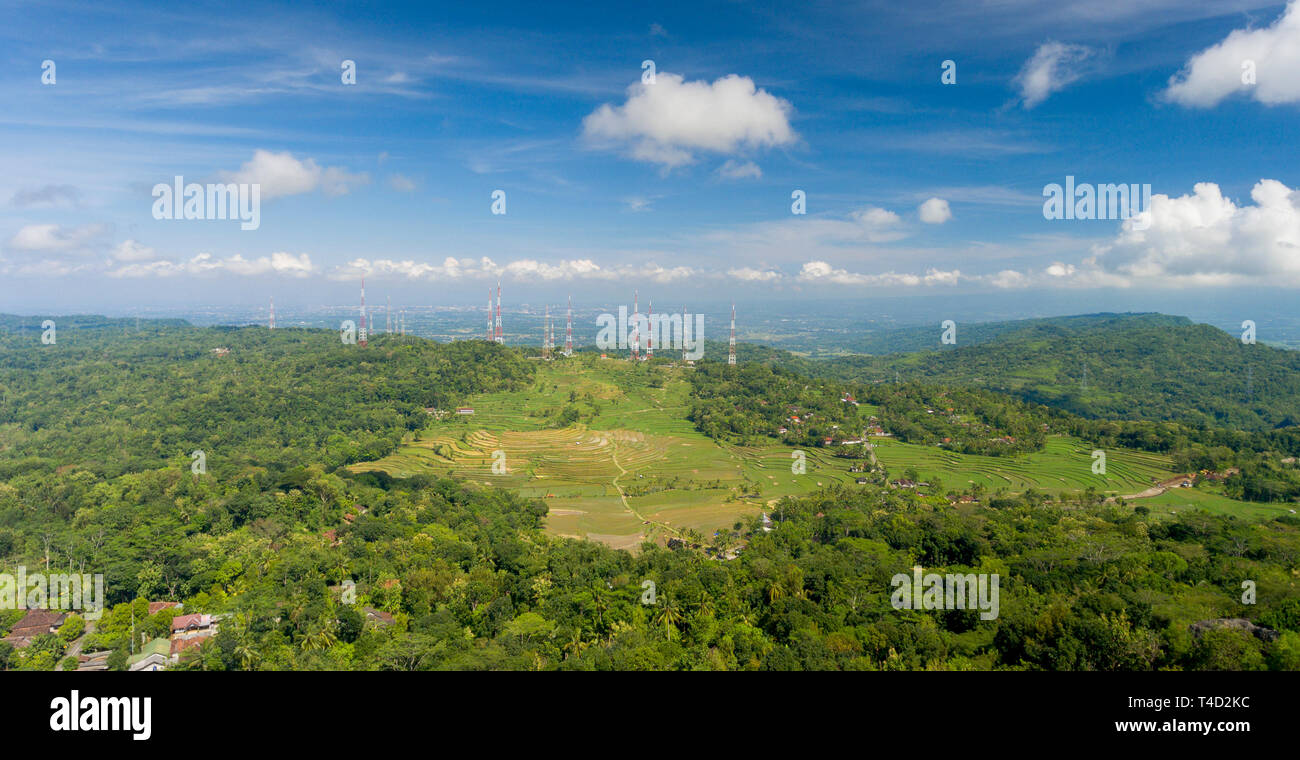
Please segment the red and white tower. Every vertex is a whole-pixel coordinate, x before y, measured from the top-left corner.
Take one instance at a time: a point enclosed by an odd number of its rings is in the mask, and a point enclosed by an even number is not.
[[[653,301],[651,300],[648,307],[647,332],[647,345],[644,359],[648,360],[653,358],[653,338],[654,332],[653,309]]]
[[[501,286],[499,280],[497,291],[496,315],[495,324],[495,335],[494,339],[496,343],[503,343],[503,334],[501,312]]]
[[[639,359],[639,343],[640,337],[637,322],[637,318],[639,314],[639,291],[634,291],[634,307],[633,312],[630,318],[632,333],[630,343],[630,359],[634,361]]]
[[[543,335],[542,355],[544,359],[550,359],[550,327],[549,304],[545,308]]]
[[[571,296],[568,299],[568,312],[566,334],[566,340],[564,354],[566,357],[571,356],[573,352],[572,335],[572,301]]]
[[[689,328],[688,317],[686,306],[684,303],[682,315],[682,326],[680,336],[682,347],[682,359],[683,363],[688,362],[688,354],[686,335]]]
[[[364,276],[361,281],[360,325],[358,335],[358,343],[362,348],[367,345],[368,330],[366,309],[365,304],[365,295]]]
[[[733,302],[731,317],[729,346],[728,365],[736,365],[735,331],[735,306]]]
[[[274,301],[273,296],[270,299],[269,322],[269,329],[274,331],[275,327],[275,318]]]

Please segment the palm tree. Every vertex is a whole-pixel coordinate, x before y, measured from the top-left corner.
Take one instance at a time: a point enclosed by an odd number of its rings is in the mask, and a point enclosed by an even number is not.
[[[776,600],[784,596],[784,589],[779,579],[773,579],[767,591],[769,599],[769,603],[775,603]]]
[[[665,630],[666,637],[671,640],[678,624],[682,623],[683,617],[672,598],[664,597],[662,601],[659,605],[653,621],[655,625],[663,625]]]
[[[252,617],[250,613],[242,613],[238,619],[237,638],[234,653],[239,659],[241,668],[245,670],[251,670],[260,661],[260,654],[255,647],[250,629]]]
[[[312,651],[329,649],[337,642],[337,638],[334,633],[333,628],[333,624],[323,624],[325,625],[315,626],[303,637],[301,645],[305,651]]]
[[[605,628],[604,615],[609,609],[609,602],[604,596],[599,586],[597,585],[592,587],[592,600],[593,606],[596,616],[598,629]]]
[[[235,656],[239,659],[240,665],[243,670],[252,670],[260,660],[260,654],[253,645],[250,636],[243,632],[238,639],[234,651]]]
[[[563,646],[563,650],[570,656],[575,657],[579,656],[591,643],[583,640],[581,628],[575,628],[573,634]]]

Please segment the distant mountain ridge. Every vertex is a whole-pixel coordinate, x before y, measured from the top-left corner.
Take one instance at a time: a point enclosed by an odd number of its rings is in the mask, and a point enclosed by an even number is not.
[[[1022,332],[1028,329],[1057,328],[1067,331],[1075,332],[1113,325],[1119,322],[1131,323],[1135,321],[1153,325],[1188,325],[1193,323],[1189,318],[1149,312],[1113,313],[1102,312],[1090,314],[977,323],[965,323],[955,318],[958,345],[971,346],[982,344],[1006,335]],[[943,320],[937,319],[933,325],[892,328],[871,332],[855,347],[858,353],[879,355],[939,349]]]
[[[958,327],[956,345],[939,346],[939,328],[930,329],[928,349],[877,356],[852,356],[808,364],[813,374],[863,382],[916,381],[982,387],[1093,418],[1175,420],[1189,424],[1255,430],[1269,430],[1300,424],[1300,353],[1261,344],[1243,344],[1239,337],[1183,317],[1158,314],[1094,314]]]

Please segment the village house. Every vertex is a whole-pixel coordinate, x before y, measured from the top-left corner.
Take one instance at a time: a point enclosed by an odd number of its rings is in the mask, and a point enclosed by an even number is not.
[[[212,615],[196,613],[178,616],[172,620],[169,650],[169,656],[173,662],[177,661],[181,653],[188,649],[200,645],[218,632],[217,619]]]
[[[145,644],[139,652],[128,658],[128,671],[161,671],[166,669],[175,659],[172,654],[174,643],[165,638],[159,637]]]
[[[148,615],[153,616],[164,609],[177,608],[181,607],[181,603],[170,601],[158,601],[154,602],[150,602],[148,606]]]
[[[31,610],[13,626],[3,641],[10,643],[16,650],[29,646],[34,638],[41,635],[56,633],[67,617],[67,613],[59,610]]]
[[[392,614],[382,610],[367,606],[363,608],[363,614],[366,624],[373,624],[378,627],[386,627],[393,624],[395,620]]]
[[[107,660],[111,653],[108,649],[85,654],[78,655],[78,664],[75,671],[107,671],[108,667]]]

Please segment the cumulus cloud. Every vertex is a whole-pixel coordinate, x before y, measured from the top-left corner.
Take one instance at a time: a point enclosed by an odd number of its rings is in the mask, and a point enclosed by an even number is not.
[[[953,217],[947,201],[933,196],[919,205],[918,212],[920,221],[927,224],[943,224]]]
[[[771,283],[778,282],[784,279],[784,274],[779,271],[771,269],[759,269],[748,267],[741,267],[728,270],[727,274],[736,279],[746,282],[754,282]]]
[[[1152,194],[1149,208],[1133,219],[1126,220],[1114,241],[1094,248],[1094,255],[1086,261],[1106,273],[1141,279],[1160,278],[1170,282],[1205,285],[1256,283],[1300,285],[1300,193],[1275,180],[1262,179],[1250,191],[1254,205],[1238,205],[1223,195],[1218,184],[1208,182],[1196,183],[1191,194],[1174,198],[1161,194]]]
[[[416,183],[411,179],[401,174],[392,174],[388,179],[388,184],[393,189],[402,192],[412,192],[417,189]]]
[[[867,274],[850,272],[841,268],[836,268],[824,261],[809,261],[802,266],[798,279],[805,282],[821,282],[844,285],[885,286],[953,285],[963,278],[959,270],[944,271],[931,268],[923,275],[890,272]]]
[[[624,148],[633,159],[661,164],[666,170],[692,163],[698,151],[727,155],[745,150],[792,144],[797,138],[789,122],[791,107],[788,102],[756,87],[752,79],[732,74],[710,83],[701,80],[688,82],[680,75],[659,72],[653,84],[637,83],[628,88],[628,98],[623,105],[604,104],[583,119],[583,136],[595,147]]]
[[[116,278],[169,277],[183,275],[201,275],[217,273],[227,273],[245,276],[253,276],[273,274],[303,277],[313,274],[315,270],[307,253],[296,255],[284,252],[277,252],[267,256],[247,259],[240,255],[224,258],[217,258],[208,253],[200,253],[186,261],[152,260],[129,263],[108,271],[108,276]]]
[[[14,250],[21,251],[45,253],[61,253],[85,248],[108,233],[108,226],[100,224],[88,224],[66,229],[56,224],[37,224],[22,227],[8,242],[8,247]]]
[[[1082,65],[1094,52],[1086,46],[1051,41],[1040,45],[1033,56],[1024,64],[1014,81],[1019,90],[1024,109],[1032,109],[1045,100],[1053,93],[1059,91],[1082,76]]]
[[[792,217],[776,221],[767,221],[708,231],[699,236],[699,242],[729,255],[743,256],[745,261],[762,260],[777,262],[788,260],[792,252],[798,251],[803,256],[831,255],[856,247],[897,241],[907,236],[908,230],[897,213],[875,206],[865,206],[837,219],[818,217]]]
[[[904,234],[901,228],[902,222],[899,216],[895,213],[879,207],[870,206],[849,213],[851,224],[856,226],[856,229],[846,229],[845,234],[850,239],[859,233],[869,242],[886,242],[902,238]]]
[[[440,262],[434,263],[403,260],[357,258],[332,270],[329,275],[332,279],[343,280],[354,279],[362,276],[379,278],[388,277],[435,280],[498,279],[504,278],[529,282],[579,280],[624,280],[633,278],[662,283],[678,281],[694,276],[696,272],[690,266],[662,267],[652,262],[644,265],[603,267],[589,259],[562,260],[555,262],[545,262],[534,259],[521,259],[502,264],[488,257],[472,258],[447,257]]]
[[[277,197],[307,193],[319,189],[327,195],[335,196],[347,194],[352,186],[366,184],[370,181],[366,173],[352,174],[339,167],[320,167],[314,159],[298,160],[290,152],[276,153],[260,149],[255,151],[253,158],[241,166],[237,172],[220,172],[221,180],[228,183],[261,184],[261,198],[267,200]]]
[[[115,246],[111,254],[113,260],[127,262],[146,261],[157,258],[155,250],[145,246],[132,239],[127,239]]]
[[[761,168],[756,164],[750,161],[740,162],[728,159],[718,170],[718,174],[723,178],[730,179],[761,178],[762,174]]]
[[[1213,107],[1225,98],[1237,92],[1245,92],[1259,102],[1271,105],[1300,102],[1300,0],[1293,0],[1273,24],[1265,28],[1234,30],[1224,40],[1192,56],[1181,70],[1171,78],[1163,96],[1170,101],[1189,107]],[[1244,82],[1249,63],[1253,63],[1254,84]]]

